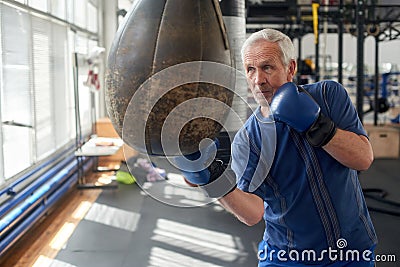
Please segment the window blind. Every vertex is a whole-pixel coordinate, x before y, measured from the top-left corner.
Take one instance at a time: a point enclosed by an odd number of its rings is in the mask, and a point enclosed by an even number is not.
[[[2,51],[1,55],[2,67],[1,110],[2,127],[3,159],[3,177],[8,178],[28,167],[33,163],[33,144],[32,136],[33,132],[32,99],[31,91],[33,87],[31,69],[31,46],[30,19],[28,14],[20,10],[15,9],[0,3],[1,21],[1,42]]]

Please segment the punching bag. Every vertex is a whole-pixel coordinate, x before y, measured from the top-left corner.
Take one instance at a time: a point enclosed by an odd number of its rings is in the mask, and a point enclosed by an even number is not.
[[[214,139],[220,131],[232,105],[234,82],[234,73],[226,70],[234,66],[234,61],[229,45],[219,5],[217,0],[138,0],[125,17],[117,32],[109,53],[106,75],[106,101],[107,111],[115,129],[127,145],[143,153],[166,156],[192,153],[198,150],[200,141],[206,138]],[[165,144],[172,144],[177,143],[166,150]]]

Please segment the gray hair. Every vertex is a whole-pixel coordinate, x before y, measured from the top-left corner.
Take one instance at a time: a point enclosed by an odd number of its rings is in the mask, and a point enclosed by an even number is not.
[[[288,66],[291,60],[296,60],[293,43],[288,36],[279,31],[272,29],[264,29],[250,35],[244,43],[241,49],[241,55],[243,61],[244,52],[247,48],[256,42],[260,40],[264,40],[270,42],[276,42],[279,46],[281,50],[282,54],[282,63]]]

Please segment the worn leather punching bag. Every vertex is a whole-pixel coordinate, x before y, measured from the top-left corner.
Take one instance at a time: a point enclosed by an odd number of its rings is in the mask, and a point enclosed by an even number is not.
[[[206,138],[214,139],[221,129],[231,106],[234,93],[230,85],[234,80],[231,72],[211,70],[216,66],[227,66],[234,67],[234,63],[222,18],[219,5],[217,0],[138,0],[125,17],[124,23],[118,29],[108,57],[106,80],[106,104],[108,113],[115,129],[127,144],[138,151],[153,155],[161,155],[165,156],[192,153],[198,150],[200,141]],[[176,139],[179,151],[174,147],[166,150],[164,143],[169,144]],[[191,101],[197,99],[208,99],[217,101]],[[202,62],[213,62],[217,64],[203,64]],[[222,83],[219,79],[226,79]]]

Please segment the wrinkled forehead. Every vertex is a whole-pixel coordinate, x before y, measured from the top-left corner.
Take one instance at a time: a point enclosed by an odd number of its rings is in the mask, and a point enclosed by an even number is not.
[[[282,57],[282,52],[279,46],[276,42],[271,42],[264,40],[259,40],[252,43],[248,46],[246,48],[243,52],[243,56],[242,60],[244,65],[250,64],[254,64],[257,62],[270,62],[270,63],[278,61],[282,63],[283,55]]]

